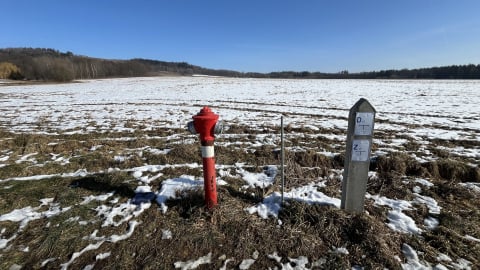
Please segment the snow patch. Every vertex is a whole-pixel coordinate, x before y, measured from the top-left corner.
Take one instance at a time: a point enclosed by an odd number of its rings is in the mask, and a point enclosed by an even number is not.
[[[405,264],[402,264],[402,268],[405,270],[421,270],[426,269],[424,270],[431,269],[431,265],[427,262],[419,260],[417,253],[411,246],[405,243],[402,246],[402,252],[404,255],[407,261]]]
[[[84,197],[84,199],[80,204],[80,205],[84,205],[89,203],[93,201],[105,201],[109,198],[114,195],[114,192],[111,192],[106,194],[95,196],[91,195]]]
[[[172,239],[173,236],[171,231],[169,230],[162,230],[162,238],[160,238],[164,240],[167,239]]]
[[[402,212],[403,210],[412,210],[412,205],[410,202],[403,200],[396,200],[387,198],[383,196],[366,194],[366,197],[374,200],[376,205],[387,206],[393,209],[388,212],[387,218],[389,222],[387,226],[394,230],[406,233],[419,234],[423,231],[419,228],[418,228],[413,219]]]
[[[102,260],[108,258],[111,254],[111,252],[107,252],[105,253],[101,253],[99,254],[95,257],[97,261],[100,260]]]
[[[176,262],[174,263],[174,267],[177,268],[181,268],[181,270],[186,270],[195,269],[201,265],[205,264],[209,264],[211,263],[211,259],[212,253],[209,253],[208,255],[201,257],[197,259],[190,260],[186,262],[180,262],[182,261]]]
[[[265,188],[272,185],[274,183],[275,177],[277,172],[276,167],[270,166],[268,166],[264,173],[253,173],[246,171],[242,168],[238,166],[237,170],[241,175],[243,180],[247,182],[247,185],[243,187],[245,188],[249,188],[248,187],[254,188],[256,187]]]
[[[163,213],[167,213],[166,212],[168,208],[165,203],[169,199],[173,199],[177,198],[177,192],[181,192],[198,188],[201,188],[203,185],[203,181],[196,181],[194,176],[181,175],[181,177],[172,179],[168,179],[162,182],[162,186],[161,189],[157,195],[156,201],[160,206]]]
[[[311,183],[307,185],[293,189],[289,192],[284,192],[284,200],[294,200],[302,202],[309,204],[315,204],[330,205],[335,207],[340,208],[341,199],[339,199],[330,197],[319,191],[318,192],[318,187],[322,187],[322,183]],[[269,216],[278,217],[279,210],[281,209],[281,194],[277,192],[274,192],[263,200],[263,202],[254,206],[248,208],[245,210],[251,214],[257,213],[261,217],[265,219],[269,217]]]
[[[71,209],[71,207],[61,208],[59,204],[53,202],[53,198],[39,200],[43,203],[39,206],[34,208],[30,206],[20,209],[16,209],[8,213],[4,214],[0,216],[0,221],[5,221],[20,222],[19,231],[21,231],[27,226],[30,221],[42,218],[49,218],[67,211]],[[49,206],[49,210],[37,212],[44,206]]]

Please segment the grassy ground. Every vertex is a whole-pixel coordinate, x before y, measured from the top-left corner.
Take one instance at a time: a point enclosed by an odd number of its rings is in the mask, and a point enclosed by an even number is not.
[[[176,262],[194,259],[210,254],[210,264],[200,265],[198,269],[219,269],[226,264],[228,269],[239,267],[244,259],[257,258],[251,269],[265,269],[277,267],[301,256],[309,258],[306,267],[320,269],[348,269],[357,265],[370,269],[400,269],[405,259],[402,254],[402,244],[406,243],[414,248],[422,259],[436,264],[439,253],[447,254],[454,262],[462,258],[471,262],[473,266],[480,266],[480,244],[466,236],[480,239],[480,194],[462,185],[463,182],[480,182],[479,160],[439,151],[437,146],[453,147],[468,144],[472,147],[479,147],[479,142],[435,141],[428,145],[430,161],[420,162],[411,157],[412,152],[422,158],[425,148],[407,137],[407,142],[398,149],[378,158],[371,168],[378,173],[369,180],[367,192],[396,199],[413,200],[413,189],[418,178],[428,179],[434,186],[423,189],[423,194],[434,198],[441,207],[441,213],[434,216],[441,222],[436,229],[428,230],[423,225],[423,220],[431,215],[424,205],[416,205],[408,213],[424,231],[421,235],[404,234],[392,230],[386,225],[388,208],[376,205],[367,198],[364,214],[351,214],[330,206],[306,204],[288,200],[276,219],[263,219],[244,210],[261,201],[268,190],[260,189],[241,190],[244,181],[235,177],[223,177],[228,185],[218,187],[219,206],[212,211],[205,211],[202,190],[187,191],[178,199],[167,201],[168,210],[164,215],[155,203],[134,219],[140,223],[127,240],[118,241],[108,237],[97,249],[87,250],[72,262],[70,269],[81,269],[95,263],[95,269],[172,269]],[[0,180],[39,175],[51,175],[42,180],[12,180],[0,182],[0,215],[28,207],[36,208],[36,212],[47,213],[42,217],[31,221],[23,228],[21,222],[0,221],[1,239],[12,239],[0,253],[0,269],[9,269],[13,264],[27,269],[57,269],[90,245],[98,243],[101,236],[124,235],[134,224],[124,222],[117,226],[102,226],[105,219],[97,210],[102,204],[113,208],[131,199],[138,184],[130,169],[146,165],[180,165],[194,162],[201,164],[198,142],[180,130],[159,129],[152,131],[137,131],[133,133],[91,133],[87,135],[49,135],[15,134],[0,130],[0,156],[9,156],[0,169]],[[318,189],[331,197],[340,198],[341,178],[339,172],[343,167],[343,146],[340,142],[317,136],[307,129],[287,130],[287,147],[301,146],[305,152],[287,151],[287,189],[300,186],[312,181],[325,180],[326,186]],[[273,145],[251,146],[262,133],[269,134],[272,130],[250,130],[246,127],[232,126],[224,138],[218,137],[216,151],[217,164],[228,165],[243,161],[252,172],[261,172],[265,165],[279,164],[278,148]],[[165,166],[158,178],[150,183],[153,190],[158,190],[165,179],[175,178],[185,174],[202,177],[201,167]],[[111,192],[116,192],[106,201],[95,200],[85,203],[85,197],[103,195]],[[62,173],[86,170],[90,174],[74,177],[65,177]],[[159,154],[147,149],[172,149],[167,153]],[[48,210],[59,209],[59,214],[48,217]],[[40,199],[54,198],[49,204],[42,205]],[[338,154],[332,157],[317,152],[328,151]],[[172,134],[184,134],[181,139],[172,139]],[[337,251],[341,247],[348,249],[348,254]],[[242,143],[230,147],[227,143],[238,142]],[[111,253],[103,259],[97,255]],[[164,234],[171,231],[171,239]],[[118,156],[126,157],[123,161]]]

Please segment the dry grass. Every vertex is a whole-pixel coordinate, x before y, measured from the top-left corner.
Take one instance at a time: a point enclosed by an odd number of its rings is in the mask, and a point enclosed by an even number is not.
[[[95,269],[171,269],[176,261],[186,261],[212,253],[212,262],[197,269],[220,269],[229,257],[228,268],[238,268],[241,262],[258,252],[259,256],[251,269],[266,269],[281,266],[267,256],[276,252],[282,257],[281,263],[287,263],[289,258],[308,257],[310,268],[314,263],[318,269],[348,269],[358,264],[367,269],[400,269],[400,263],[395,256],[402,258],[401,245],[407,243],[423,254],[424,259],[434,263],[439,252],[447,254],[454,260],[464,258],[480,266],[480,246],[464,236],[480,237],[480,205],[479,194],[458,184],[462,182],[480,182],[478,164],[475,168],[466,160],[441,153],[436,161],[421,163],[410,156],[421,148],[415,141],[404,144],[407,153],[393,152],[378,158],[371,168],[378,174],[369,180],[368,193],[412,201],[413,178],[427,178],[435,186],[423,189],[422,194],[434,198],[442,208],[440,215],[434,215],[441,223],[435,230],[424,230],[421,236],[402,234],[393,231],[386,225],[388,208],[375,206],[371,200],[366,201],[365,214],[353,215],[332,207],[288,201],[279,213],[280,224],[274,219],[264,220],[243,210],[261,201],[266,190],[242,190],[243,180],[233,177],[223,177],[228,186],[218,186],[219,206],[212,211],[204,210],[203,191],[195,190],[181,194],[179,199],[167,201],[168,212],[163,215],[155,204],[135,219],[141,223],[127,241],[105,242],[96,250],[86,252],[71,265],[71,269],[80,269],[95,262]],[[120,203],[132,198],[138,183],[130,173],[123,171],[107,173],[108,168],[128,169],[149,164],[154,165],[202,163],[198,144],[187,144],[165,138],[181,130],[159,129],[145,132],[98,134],[54,135],[14,134],[0,129],[0,145],[2,153],[11,157],[0,170],[0,179],[45,174],[56,174],[84,169],[95,174],[79,178],[54,177],[38,181],[16,181],[0,182],[0,215],[28,206],[37,207],[42,198],[54,198],[54,202],[72,209],[53,217],[34,220],[20,233],[16,222],[0,221],[3,239],[18,235],[9,245],[9,249],[0,250],[0,269],[7,269],[14,264],[22,265],[26,269],[38,269],[42,260],[56,258],[44,267],[56,269],[93,241],[83,238],[98,229],[98,235],[124,234],[128,229],[128,223],[115,227],[101,227],[102,219],[93,209],[106,202],[91,202],[85,205],[80,204],[85,196],[103,194],[114,191]],[[337,148],[339,143],[319,136],[301,137],[294,134],[307,132],[307,129],[289,127],[288,148],[301,145],[306,151],[287,151],[286,187],[292,188],[314,181],[325,181],[326,186],[320,190],[330,196],[340,198],[341,177],[337,174],[343,167],[343,149]],[[248,149],[233,147],[215,147],[217,163],[227,165],[244,162],[255,172],[262,172],[264,165],[279,164],[279,153],[276,146],[249,147],[257,138],[256,133],[279,131],[273,127],[255,131],[243,126],[233,126],[226,132],[248,134],[240,139]],[[160,188],[163,180],[185,174],[201,177],[201,168],[167,167],[160,172],[164,174],[149,185],[154,189]],[[426,207],[418,206],[407,213],[419,224],[430,215]],[[28,161],[16,163],[17,158],[33,153],[38,164]],[[146,148],[171,149],[167,154],[157,154],[141,150]],[[69,163],[63,165],[52,159],[52,155],[68,159]],[[110,257],[97,261],[95,255],[111,251]],[[170,230],[173,238],[162,239],[162,230]],[[323,156],[319,151],[333,151],[337,153],[334,157]],[[349,254],[338,253],[335,249],[345,247]],[[83,225],[70,220],[77,218],[88,223]],[[123,161],[114,160],[115,156],[129,157]],[[448,141],[448,147],[455,147],[456,141]],[[125,137],[135,138],[131,140],[114,140]],[[133,128],[137,123],[128,123]],[[463,146],[469,142],[458,142]]]

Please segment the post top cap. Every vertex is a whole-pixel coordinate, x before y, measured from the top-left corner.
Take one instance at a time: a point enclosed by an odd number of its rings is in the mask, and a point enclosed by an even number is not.
[[[375,109],[368,100],[364,98],[360,98],[354,105],[351,109],[350,111],[353,112],[371,112],[376,113],[376,111]]]

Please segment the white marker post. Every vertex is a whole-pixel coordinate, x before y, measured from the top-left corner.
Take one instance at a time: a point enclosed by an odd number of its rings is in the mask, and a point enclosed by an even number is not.
[[[347,141],[342,190],[341,208],[347,211],[361,213],[364,209],[364,203],[368,174],[370,163],[370,155],[374,125],[375,114],[376,112],[372,105],[365,99],[361,98],[350,110],[349,115],[347,137]]]

